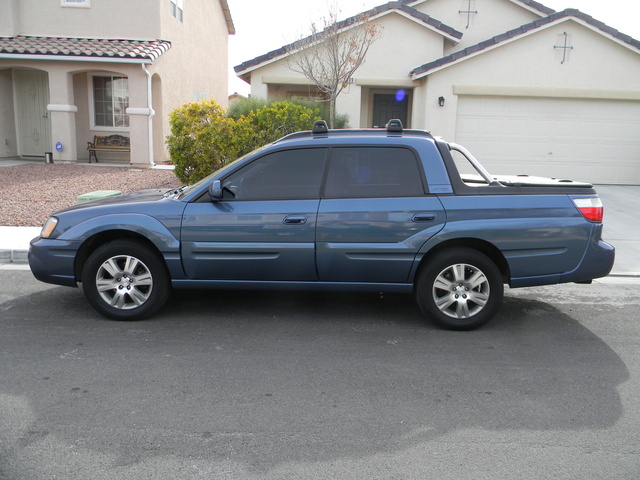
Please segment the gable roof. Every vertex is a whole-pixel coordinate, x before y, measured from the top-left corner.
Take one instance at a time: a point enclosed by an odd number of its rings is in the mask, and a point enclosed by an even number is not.
[[[534,0],[509,0],[513,3],[517,4],[526,8],[529,10],[534,11],[542,15],[547,16],[552,14],[556,12],[554,9],[549,8]],[[425,2],[429,0],[400,0],[404,3],[409,5],[420,4]]]
[[[464,60],[511,40],[552,24],[561,21],[566,18],[575,18],[599,30],[603,33],[629,46],[640,50],[640,41],[634,39],[628,35],[624,34],[613,28],[576,9],[566,9],[560,12],[556,12],[546,17],[534,21],[474,45],[418,67],[410,72],[410,76],[414,79],[420,78],[428,74]]]
[[[415,3],[416,0],[401,0],[399,1],[393,1],[386,4],[375,7],[359,15],[351,17],[336,23],[338,29],[345,29],[359,22],[362,15],[371,18],[379,17],[394,12],[401,12],[454,42],[462,38],[462,33],[424,13],[420,12],[408,4]],[[248,61],[234,67],[235,73],[247,72],[254,69],[263,64],[281,57],[285,56],[299,45],[304,45],[311,36],[284,46]]]
[[[514,3],[519,4],[526,7],[531,10],[537,11],[546,16],[556,13],[554,9],[549,8],[534,0],[509,0]]]
[[[123,63],[152,63],[171,48],[171,42],[162,40],[147,41],[137,40],[76,38],[25,36],[18,35],[11,37],[0,37],[0,58],[21,58],[55,60],[75,60]]]

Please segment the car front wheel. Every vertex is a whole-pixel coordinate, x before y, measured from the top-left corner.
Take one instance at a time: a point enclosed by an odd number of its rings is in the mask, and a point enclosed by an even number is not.
[[[157,311],[166,301],[170,292],[170,282],[166,268],[161,258],[139,242],[128,240],[115,240],[99,247],[90,255],[83,269],[82,284],[85,295],[91,305],[100,313],[109,318],[117,320],[137,320],[145,318]]]
[[[435,323],[444,328],[455,330],[470,330],[486,324],[496,313],[502,301],[504,288],[500,271],[491,259],[477,250],[462,247],[442,251],[427,260],[427,264],[419,273],[416,285],[416,297],[422,312]]]

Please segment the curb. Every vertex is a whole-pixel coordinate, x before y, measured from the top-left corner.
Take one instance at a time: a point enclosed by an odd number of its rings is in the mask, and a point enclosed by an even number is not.
[[[0,265],[5,264],[28,264],[28,250],[22,249],[5,249],[0,251]]]
[[[28,252],[30,241],[39,234],[41,227],[22,227],[0,226],[0,265],[23,264],[28,264]]]
[[[0,250],[0,265],[12,265],[10,264],[19,265],[23,265],[28,264],[28,250]]]

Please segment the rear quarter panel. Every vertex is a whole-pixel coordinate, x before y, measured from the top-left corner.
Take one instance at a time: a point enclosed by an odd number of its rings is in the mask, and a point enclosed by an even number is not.
[[[470,238],[484,240],[494,245],[502,252],[509,266],[511,280],[517,284],[519,278],[546,276],[552,281],[551,277],[573,270],[580,264],[594,227],[591,223],[585,220],[566,194],[557,195],[487,195],[441,196],[440,198],[447,213],[447,224],[437,237],[428,241],[423,250],[427,251],[440,243],[461,238]]]

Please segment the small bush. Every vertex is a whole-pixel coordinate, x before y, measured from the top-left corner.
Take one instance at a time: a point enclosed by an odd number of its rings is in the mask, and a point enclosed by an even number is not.
[[[254,110],[248,109],[250,102],[244,102],[236,109],[235,117],[229,116],[214,100],[186,104],[173,111],[169,117],[171,128],[171,133],[166,140],[172,161],[175,166],[175,174],[184,183],[191,184],[203,178],[228,163],[257,148],[293,132],[312,129],[314,121],[321,119],[318,108],[311,108],[286,101],[270,103]],[[262,103],[258,100],[251,105],[258,106]]]
[[[323,101],[317,101],[312,99],[299,97],[292,97],[286,100],[267,102],[265,99],[257,97],[250,97],[246,98],[239,98],[233,101],[228,109],[227,114],[230,118],[238,119],[242,116],[246,116],[253,112],[254,113],[261,109],[274,104],[285,102],[304,107],[314,111],[318,110],[320,119],[329,120],[330,112],[328,103]],[[336,119],[335,128],[347,128],[348,124],[348,115],[344,114],[337,114]]]
[[[231,103],[227,111],[227,116],[237,120],[241,117],[249,115],[250,113],[265,107],[267,104],[266,100],[258,97],[240,97]]]
[[[330,112],[329,104],[325,101],[317,101],[310,99],[298,97],[291,97],[288,101],[298,105],[313,109],[319,109],[320,118],[328,122],[329,124]],[[336,116],[334,128],[339,129],[348,128],[348,114],[337,114]]]
[[[190,184],[203,178],[246,152],[246,146],[251,143],[254,134],[253,129],[246,119],[235,120],[226,116],[224,109],[218,105],[214,100],[186,104],[172,112],[169,117],[171,128],[171,133],[167,138],[168,149],[175,168],[175,174],[183,183]]]
[[[303,130],[310,130],[313,126],[314,122],[321,119],[319,109],[313,109],[287,101],[281,101],[279,102],[274,102],[252,113],[246,117],[252,124],[255,129],[256,139],[256,147],[261,146],[274,141],[288,134]]]

